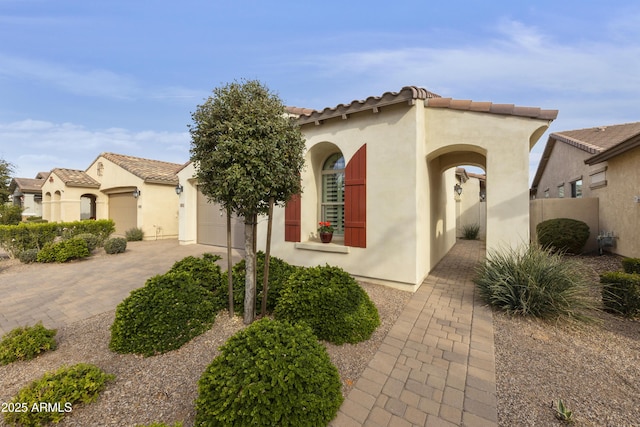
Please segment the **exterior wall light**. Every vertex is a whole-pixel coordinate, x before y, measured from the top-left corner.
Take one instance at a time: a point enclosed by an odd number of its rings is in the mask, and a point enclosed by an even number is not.
[[[179,195],[183,192],[183,188],[184,189],[182,185],[178,184],[175,188],[175,191],[177,195]]]
[[[455,193],[459,196],[461,195],[463,190],[461,186],[458,184],[457,183],[454,187],[454,189]]]
[[[133,193],[133,197],[137,199],[141,194],[141,192],[137,187]]]

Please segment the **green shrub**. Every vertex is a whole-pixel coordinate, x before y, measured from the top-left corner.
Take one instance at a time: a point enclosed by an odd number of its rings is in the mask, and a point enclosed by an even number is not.
[[[77,236],[79,234],[89,233],[97,237],[99,242],[98,246],[101,246],[104,241],[115,231],[115,222],[110,219],[104,219],[102,220],[85,220],[70,222],[60,223],[59,226],[61,229],[60,235],[65,239]]]
[[[188,256],[174,263],[169,272],[184,272],[189,274],[195,283],[212,293],[213,297],[212,300],[217,310],[225,307],[227,303],[227,284],[222,282],[222,274],[220,266],[215,263],[220,260],[221,256],[207,253],[200,258],[192,256]]]
[[[37,261],[46,263],[51,262],[57,262],[62,263],[74,259],[84,258],[90,256],[90,253],[86,241],[80,238],[72,238],[70,239],[47,245],[37,253]]]
[[[491,251],[486,260],[478,269],[474,281],[478,287],[481,298],[493,307],[500,309],[508,313],[554,320],[561,317],[587,321],[591,319],[587,312],[595,306],[586,298],[589,290],[590,280],[583,266],[579,263],[536,245],[532,245],[522,249],[509,249],[503,252]]]
[[[46,222],[48,221],[41,218],[43,217],[39,216],[28,216],[27,218],[26,216],[26,221],[29,222]]]
[[[125,252],[127,244],[127,239],[120,237],[108,238],[104,243],[104,249],[107,254],[114,254],[121,253]]]
[[[22,251],[18,253],[18,259],[23,263],[27,264],[32,263],[37,261],[37,257],[39,250],[37,249],[28,249]]]
[[[0,364],[5,365],[18,360],[29,360],[34,358],[41,353],[50,350],[55,350],[57,345],[55,339],[56,329],[46,329],[40,321],[38,323],[31,327],[19,327],[12,330],[1,338],[0,345]]]
[[[319,339],[329,341],[336,344],[355,343],[367,340],[380,323],[377,309],[366,293],[358,284],[352,276],[340,268],[326,265],[298,270],[290,276],[280,293],[280,298],[274,312],[276,318],[293,322],[304,321],[310,326]]]
[[[96,236],[90,233],[80,233],[75,236],[75,238],[78,238],[83,240],[87,243],[88,251],[93,252],[99,245],[101,243],[99,238]]]
[[[464,225],[462,228],[462,235],[463,239],[468,240],[477,240],[479,236],[480,229],[480,225],[478,224],[467,224],[469,225]]]
[[[609,272],[601,275],[600,280],[602,287],[602,299],[605,310],[621,315],[631,317],[636,316],[640,314],[640,274],[635,274],[619,272]]]
[[[127,241],[142,241],[144,237],[144,233],[142,229],[140,228],[131,228],[125,232],[125,237]]]
[[[622,262],[622,266],[624,271],[631,274],[636,273],[636,274],[640,273],[640,258],[623,258],[621,262]]]
[[[537,225],[536,230],[538,242],[542,247],[551,249],[557,252],[565,252],[579,255],[588,239],[590,231],[587,224],[578,220],[567,218],[557,218],[544,221]]]
[[[208,330],[213,323],[217,310],[212,300],[213,294],[200,286],[186,272],[171,272],[148,279],[144,287],[135,290],[117,306],[114,323],[111,327],[110,349],[120,353],[136,353],[149,356],[177,349],[194,337]]]
[[[138,425],[135,427],[183,427],[183,423],[181,422],[177,422],[173,424],[170,425],[163,422],[155,422],[151,424],[142,425]]]
[[[199,393],[196,403],[196,426],[275,426],[286,427],[325,426],[334,418],[343,400],[338,372],[331,362],[325,348],[319,343],[307,325],[295,325],[265,318],[256,322],[232,336],[220,349],[220,353],[207,368],[199,380]]]
[[[0,203],[0,224],[9,225],[15,225],[19,224],[22,220],[22,213],[23,209],[19,206],[15,205]]]
[[[271,256],[269,264],[269,276],[267,298],[267,312],[271,313],[275,308],[280,295],[280,291],[291,274],[300,268],[289,264],[279,258]],[[243,259],[234,265],[232,269],[234,301],[234,310],[238,313],[243,313],[244,309],[245,284],[245,260]],[[256,255],[257,262],[256,305],[257,312],[260,312],[262,303],[265,253],[259,250]],[[227,273],[225,272],[222,277],[222,281],[223,287],[227,285]],[[228,288],[225,287],[224,293],[228,298]]]
[[[80,363],[69,367],[64,366],[56,371],[44,374],[40,379],[34,381],[24,388],[8,403],[21,410],[4,413],[4,419],[10,425],[35,426],[44,425],[51,422],[58,423],[66,414],[75,410],[74,404],[87,404],[96,400],[100,391],[104,388],[107,382],[115,378],[113,375],[104,373],[100,368],[92,365]]]

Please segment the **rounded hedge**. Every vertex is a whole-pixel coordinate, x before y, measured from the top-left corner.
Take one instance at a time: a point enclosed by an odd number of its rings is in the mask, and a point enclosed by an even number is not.
[[[275,426],[286,427],[325,426],[334,418],[343,400],[339,375],[336,367],[332,364],[325,348],[318,341],[309,327],[302,324],[293,325],[288,323],[265,318],[254,323],[233,336],[220,348],[221,352],[206,369],[199,381],[199,393],[196,403],[196,426]]]
[[[136,353],[149,356],[177,349],[194,337],[208,330],[213,323],[217,311],[213,302],[213,294],[197,284],[187,272],[172,272],[150,278],[144,287],[132,291],[130,295],[117,306],[114,322],[111,327],[111,338],[109,346],[112,350],[121,353]]]
[[[538,238],[538,242],[542,247],[550,249],[557,252],[565,252],[573,254],[580,254],[589,237],[590,232],[587,224],[578,220],[567,218],[556,218],[540,222],[536,228],[536,233]]]
[[[88,248],[87,243],[83,238],[72,238],[55,243],[46,245],[44,248],[37,253],[36,260],[43,263],[56,262],[63,263],[70,260],[84,258],[90,256],[90,252]]]
[[[83,239],[87,244],[88,250],[91,252],[97,248],[99,246],[100,242],[100,238],[97,236],[93,234],[89,233],[81,233],[74,236],[77,238]]]
[[[226,282],[222,282],[222,274],[220,266],[215,263],[220,260],[221,256],[206,253],[200,258],[192,256],[188,256],[174,263],[169,272],[179,272],[188,273],[197,285],[202,287],[213,294],[212,300],[217,308],[225,308],[227,300],[227,293]]]
[[[274,313],[276,318],[293,322],[304,321],[310,326],[319,339],[329,341],[336,344],[355,343],[367,340],[380,323],[377,309],[366,293],[358,284],[352,276],[340,268],[326,265],[310,268],[301,269],[293,273],[288,279],[280,293],[280,298]]]
[[[271,256],[269,263],[269,275],[267,295],[267,312],[272,313],[276,306],[280,296],[280,292],[290,275],[300,268],[292,265],[291,265],[279,258]],[[234,310],[238,313],[243,313],[244,307],[246,265],[244,259],[234,265],[232,269],[234,301]],[[259,250],[256,255],[257,274],[256,291],[256,310],[260,313],[262,304],[263,292],[263,281],[264,273],[265,253]],[[222,277],[223,286],[226,286],[228,278],[226,271]],[[226,287],[224,293],[228,294]]]
[[[114,254],[121,253],[125,252],[127,244],[127,239],[120,237],[109,238],[109,239],[105,240],[104,245],[104,249],[107,254]]]

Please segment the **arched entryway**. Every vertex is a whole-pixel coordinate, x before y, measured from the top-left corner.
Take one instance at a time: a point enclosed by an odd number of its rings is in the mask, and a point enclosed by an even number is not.
[[[96,219],[96,201],[97,197],[92,194],[83,194],[80,199],[80,219],[83,220],[92,219]]]

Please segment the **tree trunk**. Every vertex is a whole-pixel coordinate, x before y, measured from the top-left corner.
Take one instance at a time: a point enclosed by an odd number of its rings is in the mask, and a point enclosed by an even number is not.
[[[264,266],[263,279],[263,290],[261,310],[261,314],[263,317],[266,315],[266,311],[268,292],[268,282],[269,274],[270,254],[271,238],[272,228],[272,223],[273,207],[275,202],[274,197],[270,197],[269,201],[268,222],[267,235],[266,239],[265,254]]]
[[[252,215],[245,219],[245,265],[246,269],[245,282],[244,315],[244,324],[251,324],[255,318],[255,309],[256,303],[255,298],[256,294],[255,265],[255,260],[254,235],[256,215]]]
[[[228,290],[228,302],[229,316],[233,318],[234,314],[233,284],[232,269],[233,264],[232,260],[231,251],[232,244],[231,237],[232,237],[231,230],[231,212],[230,208],[227,208],[227,254]]]

